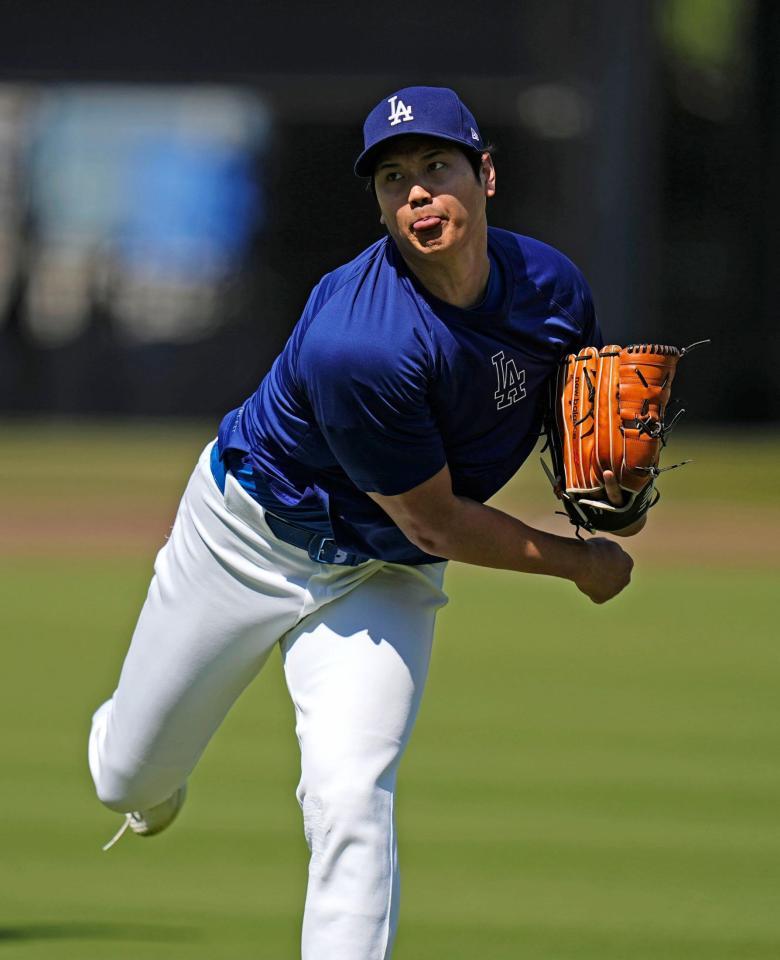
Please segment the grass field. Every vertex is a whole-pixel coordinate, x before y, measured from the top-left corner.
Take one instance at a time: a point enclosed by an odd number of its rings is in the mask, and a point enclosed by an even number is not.
[[[414,740],[401,771],[399,812],[404,891],[397,960],[772,960],[780,957],[780,507],[768,479],[780,473],[780,442],[679,432],[672,456],[695,455],[697,464],[663,479],[664,497],[643,537],[630,545],[638,562],[632,587],[610,605],[595,608],[567,584],[451,565],[447,583],[452,603],[441,613],[432,673]],[[3,867],[0,873],[0,958],[67,960],[295,960],[307,856],[294,792],[298,749],[277,656],[228,717],[192,778],[189,802],[176,828],[153,840],[125,839],[107,855],[99,849],[119,823],[94,800],[84,757],[90,710],[110,693],[150,575],[153,557],[169,526],[179,493],[208,427],[34,427],[18,425],[0,428],[0,629],[3,640],[3,694],[0,700],[0,823]],[[498,501],[561,532],[539,469],[532,463]]]

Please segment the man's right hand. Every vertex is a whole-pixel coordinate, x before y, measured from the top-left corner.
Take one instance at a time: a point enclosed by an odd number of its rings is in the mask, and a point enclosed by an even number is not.
[[[604,537],[596,537],[583,542],[583,550],[582,567],[574,579],[575,585],[595,603],[601,604],[611,599],[623,590],[630,582],[633,560],[618,544]]]

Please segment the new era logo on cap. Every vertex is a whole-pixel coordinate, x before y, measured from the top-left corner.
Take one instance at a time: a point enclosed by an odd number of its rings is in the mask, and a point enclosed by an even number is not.
[[[382,100],[369,114],[364,124],[364,149],[355,164],[355,174],[365,178],[372,175],[378,147],[390,138],[403,134],[416,134],[434,137],[453,142],[477,152],[482,151],[482,140],[476,120],[454,91],[448,88],[419,86],[405,88]]]

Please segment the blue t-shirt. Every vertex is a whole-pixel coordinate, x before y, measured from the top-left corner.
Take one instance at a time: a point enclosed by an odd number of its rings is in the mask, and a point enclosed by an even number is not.
[[[589,289],[580,271],[561,253],[540,241],[489,227],[490,280],[483,303],[467,311],[442,302],[427,291],[411,273],[389,237],[378,241],[349,263],[326,275],[312,291],[302,316],[285,347],[253,396],[223,419],[219,432],[219,450],[226,464],[265,509],[292,522],[332,536],[343,550],[408,565],[438,560],[416,548],[365,491],[398,495],[424,482],[448,464],[455,493],[484,503],[513,476],[535,445],[540,429],[546,382],[563,356],[586,344],[602,344]]]

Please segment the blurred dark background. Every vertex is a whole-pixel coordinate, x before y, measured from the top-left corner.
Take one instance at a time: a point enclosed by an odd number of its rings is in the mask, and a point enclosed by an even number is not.
[[[780,401],[772,368],[780,343],[775,315],[780,259],[780,4],[769,0],[530,0],[513,3],[381,4],[232,2],[101,4],[30,1],[0,7],[0,414],[218,415],[251,393],[281,347],[318,276],[356,255],[381,232],[372,199],[351,173],[365,112],[397,87],[418,82],[454,86],[475,113],[485,136],[495,144],[499,187],[490,222],[551,242],[573,258],[591,281],[605,334],[617,342],[648,338],[682,345],[711,335],[714,343],[685,364],[680,393],[697,397],[691,413],[697,421],[780,420]]]

